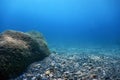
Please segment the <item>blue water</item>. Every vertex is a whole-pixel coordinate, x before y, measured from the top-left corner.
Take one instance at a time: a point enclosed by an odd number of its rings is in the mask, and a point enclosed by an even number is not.
[[[41,32],[44,36],[48,44],[48,46],[52,54],[43,60],[34,64],[29,68],[28,66],[28,70],[20,76],[14,80],[37,80],[37,77],[39,80],[53,80],[52,78],[56,78],[55,80],[61,78],[60,80],[66,79],[65,76],[69,73],[69,77],[71,77],[70,75],[74,74],[74,76],[72,76],[75,80],[81,80],[83,79],[88,80],[120,80],[120,25],[120,0],[0,0],[0,32],[2,32],[6,30],[14,30],[18,31],[27,32],[33,30],[35,30]],[[97,78],[93,79],[92,78],[88,79],[93,73],[95,73]],[[50,71],[53,70],[49,75],[44,76],[48,70],[49,71]],[[81,72],[80,73],[79,75],[76,76],[76,72]],[[82,79],[75,79],[78,76]],[[50,74],[54,75],[49,79],[50,75]],[[9,54],[7,55],[8,59],[9,59]],[[4,63],[4,59],[3,57],[3,61]],[[14,61],[12,62],[16,62],[18,61]],[[54,63],[54,67],[53,65],[52,63]],[[6,58],[5,61],[6,63]]]
[[[76,45],[93,43],[91,44],[107,44],[105,45],[112,44],[120,44],[120,0],[0,0],[0,29],[1,33],[2,31],[10,29],[15,30],[26,32],[31,30],[35,30],[40,31],[44,35],[46,39],[49,44],[53,44],[53,43],[57,45],[60,44],[64,45],[67,44]]]

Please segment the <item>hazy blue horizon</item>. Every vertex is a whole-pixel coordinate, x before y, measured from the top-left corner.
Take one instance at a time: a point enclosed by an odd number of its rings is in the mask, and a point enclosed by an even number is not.
[[[74,42],[78,43],[81,41],[86,41],[101,42],[105,43],[114,41],[113,42],[117,41],[120,42],[120,1],[118,0],[1,0],[0,3],[0,31],[5,31],[3,30],[11,29],[20,31],[24,31],[24,32],[32,30],[36,30],[42,32],[46,38],[48,42]]]

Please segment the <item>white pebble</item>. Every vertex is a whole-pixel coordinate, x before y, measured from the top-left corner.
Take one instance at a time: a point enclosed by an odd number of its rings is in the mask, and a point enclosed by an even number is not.
[[[36,78],[37,77],[33,77],[32,80],[35,80]]]

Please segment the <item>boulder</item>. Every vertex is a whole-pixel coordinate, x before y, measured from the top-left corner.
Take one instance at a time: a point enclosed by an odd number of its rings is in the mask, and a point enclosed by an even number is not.
[[[47,44],[42,35],[37,32],[33,31],[28,33],[25,33],[17,31],[7,30],[9,31],[6,31],[0,34],[0,80],[8,80],[6,79],[14,78],[21,74],[23,72],[24,72],[28,65],[36,61],[42,60],[43,59],[48,56],[49,56],[50,52],[47,46]]]

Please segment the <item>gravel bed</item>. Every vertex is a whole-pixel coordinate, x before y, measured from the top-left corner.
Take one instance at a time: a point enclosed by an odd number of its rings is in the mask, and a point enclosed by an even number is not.
[[[92,48],[73,48],[63,49],[57,48],[55,49],[51,49],[52,53],[50,56],[41,61],[37,62],[34,63],[30,65],[26,71],[20,76],[15,79],[10,79],[13,80],[120,80],[120,51],[117,47],[117,49],[108,49],[96,48],[98,49]]]

